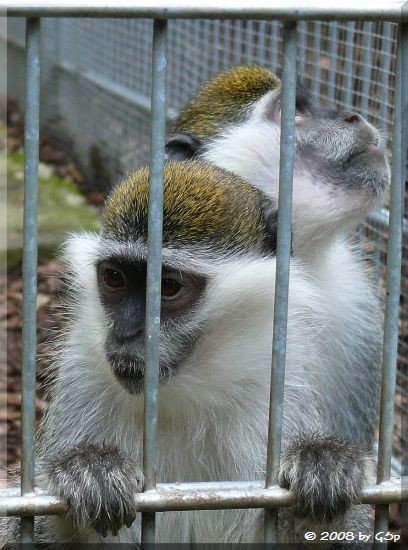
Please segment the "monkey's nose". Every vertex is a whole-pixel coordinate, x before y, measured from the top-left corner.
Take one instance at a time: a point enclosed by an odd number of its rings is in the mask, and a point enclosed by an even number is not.
[[[360,122],[361,118],[360,117],[357,113],[347,113],[344,117],[344,122],[351,124],[355,124],[359,122]]]

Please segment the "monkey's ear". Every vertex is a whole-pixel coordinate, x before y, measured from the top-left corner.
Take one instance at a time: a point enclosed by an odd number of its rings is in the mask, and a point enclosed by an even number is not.
[[[301,79],[298,78],[296,86],[296,115],[312,114],[314,110],[314,107],[312,95],[309,93]]]
[[[195,157],[202,144],[199,140],[190,134],[186,133],[179,133],[172,135],[167,139],[165,148],[166,160],[175,161],[187,160]]]
[[[316,107],[314,103],[311,94],[308,92],[301,79],[298,78],[296,86],[296,108],[295,125],[298,127],[302,126],[304,122],[304,118],[316,114]],[[281,120],[281,101],[279,96],[279,99],[275,106],[275,121],[280,124]]]

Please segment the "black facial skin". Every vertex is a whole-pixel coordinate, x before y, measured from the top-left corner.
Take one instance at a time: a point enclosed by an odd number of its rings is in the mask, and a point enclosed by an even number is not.
[[[99,293],[102,304],[111,322],[105,345],[106,356],[117,379],[129,393],[136,394],[142,392],[144,384],[145,350],[146,282],[146,261],[131,262],[120,258],[111,258],[99,262],[96,267]],[[161,285],[161,330],[159,370],[160,381],[163,382],[171,378],[180,364],[190,353],[198,337],[198,330],[188,329],[205,288],[205,281],[203,277],[185,273],[163,266]]]

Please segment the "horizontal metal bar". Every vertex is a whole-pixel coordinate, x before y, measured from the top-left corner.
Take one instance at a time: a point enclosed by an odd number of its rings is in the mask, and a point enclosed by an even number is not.
[[[138,510],[142,512],[150,512],[204,510],[234,508],[242,508],[287,507],[294,504],[294,497],[288,490],[277,487],[265,488],[263,480],[248,482],[202,482],[180,483],[158,483],[155,489],[135,494],[135,502]],[[14,489],[2,489],[0,493],[0,512],[1,516],[59,515],[64,513],[66,507],[58,498],[48,495],[45,491],[37,490],[35,494],[19,497],[19,491]],[[408,501],[408,483],[402,483],[400,478],[395,478],[378,485],[368,486],[364,488],[361,494],[361,504],[375,504]]]
[[[192,19],[260,19],[333,20],[374,20],[407,21],[408,14],[402,11],[403,0],[374,0],[368,3],[361,3],[350,0],[341,1],[335,0],[280,0],[236,0],[227,4],[214,0],[166,0],[151,2],[147,0],[58,0],[53,3],[48,0],[2,0],[0,4],[0,10],[7,10],[8,16],[79,17],[131,17],[169,19],[187,18]]]
[[[158,437],[157,433],[158,421],[159,373],[160,349],[161,274],[162,270],[163,189],[164,181],[166,114],[167,70],[167,20],[154,20],[153,27],[151,100],[152,114],[150,145],[150,164],[148,214],[148,245],[146,287],[145,358],[146,364],[144,383],[143,471],[145,476],[145,490],[154,489],[156,484],[158,457]],[[141,543],[155,543],[155,514],[142,514]]]

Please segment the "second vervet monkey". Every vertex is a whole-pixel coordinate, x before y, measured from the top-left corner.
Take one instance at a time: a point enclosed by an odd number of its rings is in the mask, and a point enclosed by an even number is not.
[[[334,387],[329,374],[323,383],[324,405],[333,433],[340,434],[364,448],[370,448],[373,442],[379,399],[380,361],[382,337],[380,308],[377,296],[347,235],[372,209],[380,204],[389,183],[389,169],[378,131],[357,113],[324,109],[315,104],[303,87],[298,86],[296,102],[295,155],[293,189],[292,244],[294,257],[303,262],[305,271],[320,289],[318,301],[330,307],[332,314],[320,328],[320,338],[339,376],[339,385]],[[279,79],[269,70],[255,66],[241,66],[221,74],[202,88],[175,120],[166,145],[167,160],[200,158],[240,176],[276,201],[278,197],[280,142],[280,105],[281,87]],[[333,407],[338,410],[333,416]]]

